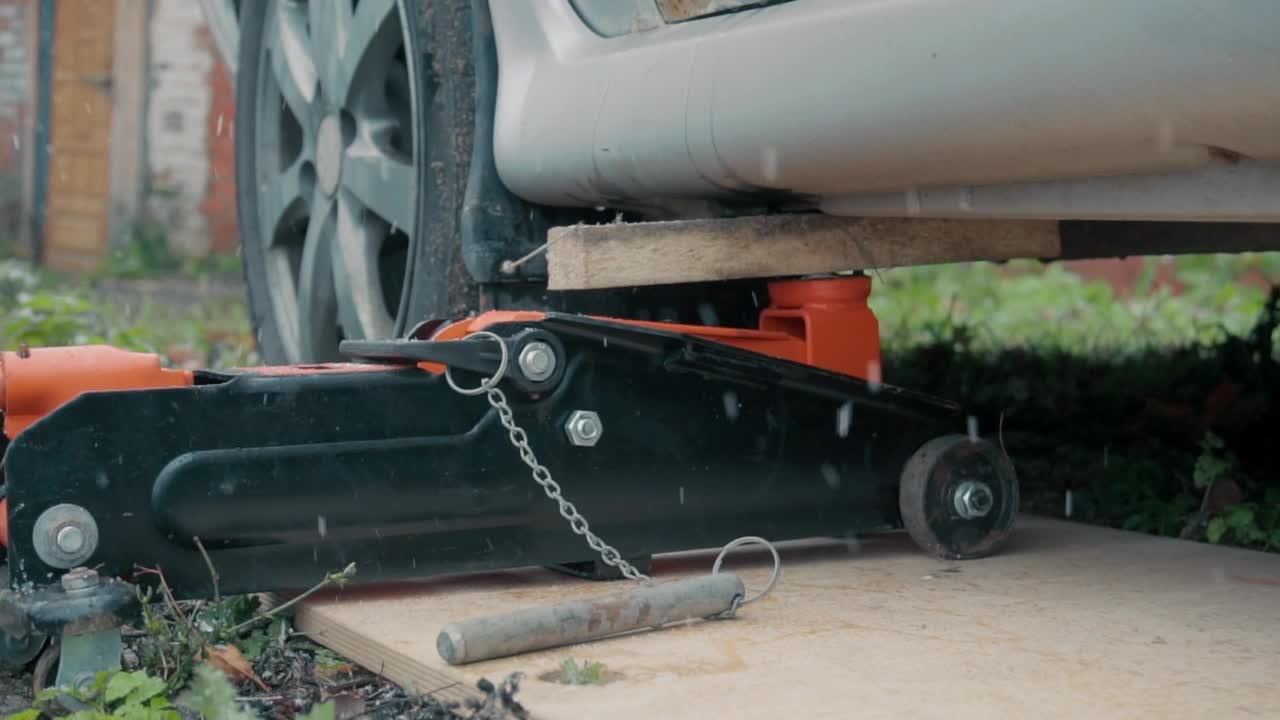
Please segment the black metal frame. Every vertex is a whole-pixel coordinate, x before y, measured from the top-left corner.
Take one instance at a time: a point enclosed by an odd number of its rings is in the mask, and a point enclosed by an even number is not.
[[[296,589],[312,585],[326,573],[357,562],[360,582],[397,580],[454,572],[589,561],[594,556],[535,485],[485,399],[458,395],[440,377],[415,368],[358,369],[291,374],[201,374],[195,387],[84,394],[15,437],[4,460],[9,488],[11,565],[15,588],[55,584],[62,571],[42,563],[31,542],[36,517],[54,504],[71,503],[89,510],[98,524],[101,543],[87,563],[107,575],[129,577],[137,565],[162,568],[176,595],[208,596],[214,588],[193,538],[199,537],[218,569],[222,593]],[[899,525],[898,477],[907,458],[928,439],[964,427],[957,407],[891,386],[877,385],[687,336],[554,313],[541,321],[490,328],[506,338],[537,330],[558,340],[564,373],[554,386],[522,391],[518,382],[503,382],[518,422],[527,430],[530,444],[595,530],[628,557],[717,545],[747,533],[778,539],[845,534]],[[565,420],[575,409],[599,412],[604,434],[596,447],[575,447],[563,431]],[[478,382],[480,375],[459,371],[459,382]],[[837,418],[852,411],[846,429]]]

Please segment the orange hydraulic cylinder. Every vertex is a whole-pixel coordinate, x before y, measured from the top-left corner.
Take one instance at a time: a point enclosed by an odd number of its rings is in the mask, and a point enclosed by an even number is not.
[[[158,355],[128,351],[106,346],[79,346],[73,347],[38,348],[16,352],[0,352],[0,409],[4,414],[4,434],[11,439],[40,418],[84,392],[149,388],[192,385],[193,376],[190,371],[163,369]]]

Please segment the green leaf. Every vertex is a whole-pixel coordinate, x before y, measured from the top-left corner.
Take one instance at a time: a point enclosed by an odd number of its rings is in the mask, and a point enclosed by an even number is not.
[[[1231,528],[1238,531],[1243,530],[1251,525],[1254,521],[1254,511],[1251,507],[1237,506],[1228,511],[1227,516],[1227,521]]]
[[[1228,527],[1226,520],[1222,517],[1214,517],[1209,521],[1206,531],[1206,538],[1210,543],[1217,544],[1220,542]]]
[[[50,687],[42,690],[35,696],[34,701],[37,704],[53,701],[68,695],[67,689],[60,687]]]
[[[258,630],[241,640],[238,644],[242,654],[246,659],[252,661],[257,660],[265,649],[269,642],[268,636],[264,631]]]
[[[567,658],[561,664],[561,683],[575,685],[588,685],[600,683],[604,667],[602,663],[586,661],[580,666],[573,658]]]
[[[109,704],[113,704],[122,700],[142,684],[147,679],[146,672],[138,671],[136,672],[121,672],[113,674],[106,684],[104,699]]]
[[[1269,538],[1268,545],[1269,547],[1280,548],[1280,528],[1272,530]]]
[[[31,708],[7,716],[4,720],[38,720],[41,715],[41,711],[39,709]]]
[[[316,666],[324,670],[338,670],[348,665],[346,660],[332,651],[326,648],[321,648],[315,652],[313,659]]]
[[[1200,489],[1207,489],[1211,484],[1230,470],[1232,464],[1229,460],[1206,453],[1198,456],[1193,472],[1193,480],[1196,487]]]
[[[179,700],[179,705],[201,716],[206,720],[256,720],[255,716],[241,707],[236,700],[237,693],[235,689],[222,673],[206,664],[201,664],[196,670],[188,691]]]
[[[65,717],[64,720],[113,720],[113,716],[107,713],[101,712],[97,710],[92,709],[88,710],[83,710],[75,712]]]
[[[144,675],[142,681],[128,695],[126,702],[134,704],[141,704],[158,696],[166,690],[166,683],[162,680]]]
[[[325,702],[327,703],[313,705],[309,712],[304,715],[297,716],[296,720],[335,720],[335,710],[336,706],[334,702]]]

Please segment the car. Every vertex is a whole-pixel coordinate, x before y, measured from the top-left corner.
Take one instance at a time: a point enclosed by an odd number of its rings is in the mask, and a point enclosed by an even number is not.
[[[1211,222],[1196,247],[1211,250],[1243,228],[1280,219],[1280,44],[1280,5],[1270,0],[1241,0],[1224,9],[1189,0],[1127,0],[1115,4],[1056,0],[475,0],[203,0],[220,47],[235,55],[238,201],[243,263],[262,355],[273,363],[337,359],[340,339],[404,337],[423,319],[457,317],[482,309],[546,307],[689,322],[750,323],[762,287],[753,281],[548,294],[545,265],[537,254],[551,226],[789,213],[876,216]],[[1158,237],[1125,251],[1171,252]]]

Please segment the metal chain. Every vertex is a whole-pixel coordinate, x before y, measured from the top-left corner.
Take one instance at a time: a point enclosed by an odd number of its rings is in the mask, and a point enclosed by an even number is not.
[[[501,425],[507,430],[510,441],[517,450],[522,461],[530,468],[532,478],[542,489],[547,497],[557,503],[560,515],[566,520],[574,533],[584,538],[588,546],[596,552],[604,563],[618,569],[626,578],[650,584],[653,578],[641,572],[621,556],[620,552],[591,531],[588,522],[562,494],[562,490],[547,468],[540,463],[529,444],[527,434],[515,421],[514,414],[503,392],[497,387],[505,373],[509,360],[509,351],[505,339],[489,331],[471,333],[476,338],[487,337],[499,344],[501,353],[499,367],[492,377],[486,378],[475,388],[465,389],[456,384],[451,375],[451,368],[446,367],[445,376],[450,387],[463,395],[485,394],[489,403],[498,413]],[[740,606],[759,599],[770,592],[779,579],[781,568],[781,560],[775,547],[767,540],[753,535],[734,540],[724,547],[714,563],[712,574],[718,573],[724,558],[731,549],[743,544],[762,544],[768,548],[774,559],[774,570],[766,588],[751,598],[735,597],[727,610],[713,617],[729,618],[735,615]]]
[[[579,513],[574,505],[563,497],[559,484],[553,479],[549,470],[538,461],[528,442],[527,434],[515,421],[513,413],[502,391],[495,387],[489,387],[486,393],[489,404],[498,412],[501,425],[507,429],[511,443],[518,450],[521,460],[530,468],[532,478],[543,490],[547,497],[557,503],[560,515],[566,520],[574,533],[584,538],[589,547],[598,553],[603,562],[620,570],[625,578],[649,583],[653,580],[642,573],[622,557],[619,551],[606,543],[589,528],[588,520]]]

